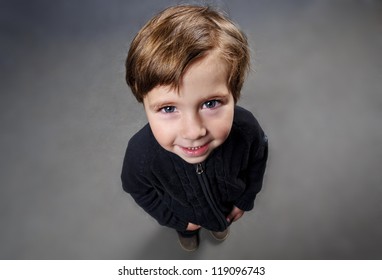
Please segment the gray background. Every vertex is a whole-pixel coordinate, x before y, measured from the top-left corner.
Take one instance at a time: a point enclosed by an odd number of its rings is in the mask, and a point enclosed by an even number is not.
[[[161,227],[138,207],[127,194],[122,191],[119,177],[124,153],[128,140],[146,121],[142,106],[135,101],[124,82],[124,61],[130,41],[142,25],[158,10],[180,1],[89,1],[42,1],[1,0],[0,5],[0,88],[1,92],[0,115],[0,259],[378,259],[382,258],[382,110],[382,1],[311,0],[307,1],[264,0],[252,1],[213,1],[227,12],[247,34],[256,53],[252,72],[247,81],[240,104],[255,114],[268,134],[270,141],[270,158],[263,189],[255,207],[233,226],[230,238],[221,244],[215,243],[206,232],[202,232],[202,244],[197,252],[187,253],[180,250],[174,230]]]

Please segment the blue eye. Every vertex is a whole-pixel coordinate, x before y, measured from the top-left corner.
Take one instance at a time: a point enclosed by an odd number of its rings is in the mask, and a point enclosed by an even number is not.
[[[214,108],[220,104],[220,101],[216,100],[210,100],[208,101],[204,103],[203,102],[203,107],[206,108],[210,109]]]
[[[162,108],[161,107],[161,111],[165,113],[171,113],[175,112],[175,108],[176,110],[175,106],[166,106]]]

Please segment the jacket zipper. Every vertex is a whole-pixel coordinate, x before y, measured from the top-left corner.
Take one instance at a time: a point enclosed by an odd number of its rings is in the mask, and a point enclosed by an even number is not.
[[[210,206],[214,214],[217,218],[222,228],[226,228],[227,224],[226,220],[224,216],[220,211],[217,206],[210,189],[209,182],[205,173],[204,172],[204,168],[203,163],[198,163],[196,167],[196,171],[198,179],[208,203]]]

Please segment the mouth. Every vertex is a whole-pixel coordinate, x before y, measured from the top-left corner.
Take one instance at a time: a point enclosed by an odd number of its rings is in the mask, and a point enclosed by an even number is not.
[[[180,146],[181,149],[186,156],[193,157],[199,157],[204,155],[208,152],[209,146],[209,144],[208,143],[201,146],[188,147],[184,147]]]

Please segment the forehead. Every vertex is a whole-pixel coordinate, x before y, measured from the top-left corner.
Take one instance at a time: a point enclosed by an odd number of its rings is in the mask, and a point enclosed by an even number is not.
[[[203,84],[209,84],[220,83],[224,82],[226,85],[228,82],[228,67],[227,63],[221,56],[218,51],[214,51],[206,53],[206,55],[199,59],[194,62],[186,68],[182,76],[181,75],[180,87],[191,86],[198,86],[192,83],[203,82]]]

